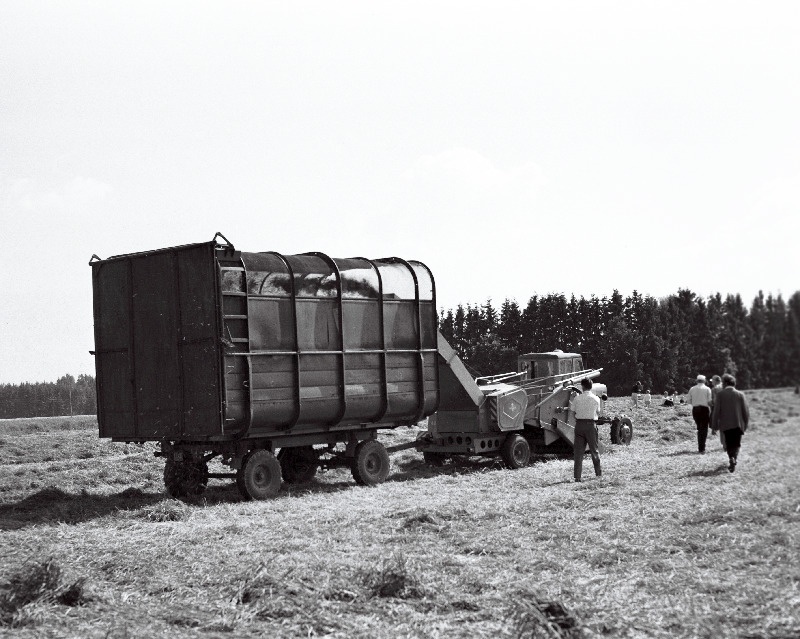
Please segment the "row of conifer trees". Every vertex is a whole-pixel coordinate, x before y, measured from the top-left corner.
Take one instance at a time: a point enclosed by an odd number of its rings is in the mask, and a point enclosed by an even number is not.
[[[624,298],[616,289],[609,297],[569,298],[562,294],[533,295],[523,309],[513,300],[505,300],[498,310],[489,300],[483,304],[468,304],[440,311],[440,330],[475,374],[485,375],[517,370],[517,354],[558,350],[584,354],[584,365],[603,368],[602,379],[613,397],[628,394],[636,380],[655,393],[687,390],[698,374],[712,375],[727,372],[735,374],[739,388],[764,388],[796,385],[800,380],[800,290],[785,301],[781,295],[759,293],[748,307],[739,295],[715,295],[703,298],[688,290],[682,290],[661,300],[636,293]]]
[[[40,417],[48,416],[96,414],[96,403],[95,380],[91,375],[81,375],[76,378],[68,373],[54,382],[42,382],[15,384],[0,384],[0,418]]]

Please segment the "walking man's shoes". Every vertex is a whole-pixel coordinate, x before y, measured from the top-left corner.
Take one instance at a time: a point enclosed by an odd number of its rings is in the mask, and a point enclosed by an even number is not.
[[[735,471],[737,462],[736,458],[730,456],[729,461],[729,472],[732,473]]]

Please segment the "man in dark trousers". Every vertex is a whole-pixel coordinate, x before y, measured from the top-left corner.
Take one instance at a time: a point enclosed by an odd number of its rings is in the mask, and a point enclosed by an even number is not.
[[[601,476],[600,458],[598,451],[598,439],[596,422],[600,412],[600,399],[591,390],[593,385],[591,379],[584,377],[581,381],[582,392],[574,397],[570,402],[570,410],[574,412],[576,420],[574,439],[574,476],[576,482],[581,482],[583,457],[588,444],[594,467],[596,476]]]
[[[712,429],[722,431],[725,438],[726,447],[729,458],[729,470],[732,474],[736,470],[737,459],[741,444],[741,440],[749,424],[749,411],[747,402],[743,393],[735,388],[736,380],[733,375],[725,374],[722,378],[723,388],[716,396],[714,405]]]
[[[704,375],[698,375],[696,381],[696,385],[689,390],[688,397],[689,402],[692,406],[692,416],[696,424],[697,432],[698,451],[701,455],[705,453],[706,444],[711,415],[712,394],[710,389],[706,384],[706,379]]]

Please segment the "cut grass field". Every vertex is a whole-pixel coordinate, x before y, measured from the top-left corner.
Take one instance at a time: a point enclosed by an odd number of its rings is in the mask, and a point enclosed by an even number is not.
[[[698,637],[797,638],[800,634],[800,397],[790,389],[747,392],[753,418],[734,475],[717,440],[711,440],[707,455],[697,455],[694,426],[687,406],[630,409],[627,399],[610,399],[610,411],[627,412],[634,420],[634,440],[629,447],[608,445],[602,457],[603,478],[595,479],[587,459],[583,484],[572,483],[572,460],[542,459],[519,471],[504,470],[497,461],[487,460],[428,468],[414,450],[395,455],[388,482],[375,488],[357,487],[346,470],[327,471],[306,487],[284,487],[277,498],[264,502],[242,502],[231,482],[213,480],[202,499],[186,503],[167,498],[162,489],[163,462],[152,456],[153,446],[121,445],[98,439],[94,417],[0,420],[0,636],[29,637],[558,637]],[[418,431],[406,428],[380,435],[386,445],[413,438]]]

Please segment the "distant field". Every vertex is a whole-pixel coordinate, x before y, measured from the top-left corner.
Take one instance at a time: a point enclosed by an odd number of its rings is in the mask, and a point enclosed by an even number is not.
[[[0,420],[0,637],[492,637],[737,637],[800,638],[800,397],[790,389],[748,392],[753,417],[735,474],[731,474],[717,440],[703,457],[696,453],[694,426],[687,405],[630,409],[628,398],[609,399],[610,410],[632,415],[635,435],[630,447],[609,446],[603,456],[604,477],[573,484],[571,460],[545,459],[513,472],[490,460],[428,468],[414,450],[396,454],[388,482],[375,488],[357,487],[346,470],[327,471],[305,488],[283,488],[276,500],[244,503],[232,483],[214,479],[202,499],[189,503],[172,500],[163,493],[163,461],[152,457],[154,447],[111,443],[98,439],[94,417]],[[416,436],[416,428],[381,434],[387,446]]]

